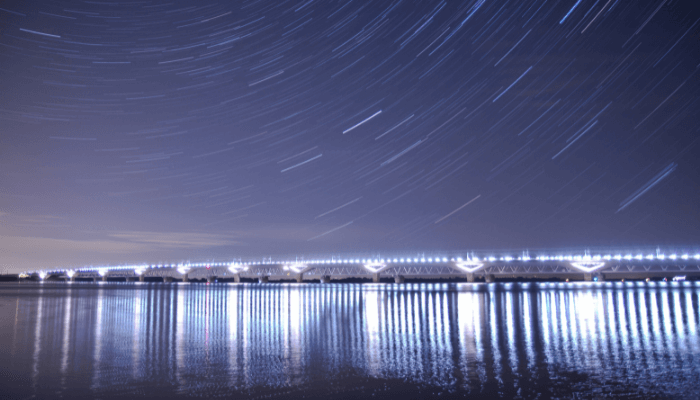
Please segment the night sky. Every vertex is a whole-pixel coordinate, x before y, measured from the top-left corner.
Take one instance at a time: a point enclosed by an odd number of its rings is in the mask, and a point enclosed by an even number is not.
[[[190,260],[229,260],[236,257],[366,252],[501,249],[584,248],[696,245],[700,236],[700,100],[700,11],[692,1],[555,0],[357,1],[6,1],[0,2],[0,268],[11,273],[40,267]]]

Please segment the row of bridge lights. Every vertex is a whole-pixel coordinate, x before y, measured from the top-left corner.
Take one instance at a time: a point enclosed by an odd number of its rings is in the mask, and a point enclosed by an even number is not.
[[[381,264],[389,262],[398,263],[419,263],[461,262],[530,261],[534,260],[541,261],[580,261],[625,260],[687,260],[691,259],[700,260],[700,254],[691,255],[687,254],[677,255],[652,254],[646,255],[640,254],[634,255],[630,254],[624,255],[619,254],[614,256],[610,255],[544,256],[539,256],[532,258],[526,255],[519,257],[506,256],[498,258],[493,256],[481,258],[477,257],[469,257],[465,260],[461,257],[449,259],[445,257],[376,259],[333,259],[286,262],[261,261],[246,263],[227,262],[211,263],[139,265],[90,268],[81,268],[76,271],[89,271],[97,269],[101,276],[105,276],[108,270],[134,270],[138,275],[142,275],[148,268],[177,268],[180,273],[185,274],[189,269],[199,267],[225,267],[242,268],[248,265],[293,264]],[[57,270],[53,272],[66,272],[70,278],[75,274],[76,270]]]

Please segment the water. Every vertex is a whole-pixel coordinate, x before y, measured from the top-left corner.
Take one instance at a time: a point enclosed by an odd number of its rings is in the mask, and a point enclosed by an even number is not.
[[[131,398],[135,397],[264,398],[432,398],[696,398],[700,397],[700,348],[698,303],[699,285],[688,283],[524,284],[407,284],[403,285],[367,284],[232,284],[48,283],[0,283],[0,389],[2,398]]]

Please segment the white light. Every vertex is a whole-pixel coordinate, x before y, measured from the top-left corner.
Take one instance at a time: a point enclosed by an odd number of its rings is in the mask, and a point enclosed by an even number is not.
[[[290,264],[289,266],[285,266],[286,269],[289,269],[295,272],[295,273],[299,273],[306,269],[307,266],[304,264],[300,264],[296,263],[294,264]]]
[[[104,269],[98,269],[98,272],[100,276],[105,277],[108,273],[109,271],[108,270],[103,268]]]
[[[403,259],[405,258],[401,258],[400,261],[402,263],[404,263],[405,260]]]
[[[654,255],[648,255],[647,254],[646,259],[651,260],[655,259],[654,258]]]
[[[677,255],[675,254],[673,254],[669,256],[670,259],[675,260],[677,259]]]
[[[492,262],[497,260],[496,259],[495,257],[489,257],[489,259],[488,260]]]
[[[47,274],[46,272],[42,271],[38,274],[41,280],[44,280],[46,278]]]
[[[425,262],[426,261],[424,257],[423,259],[422,257],[421,262]]]
[[[513,258],[509,256],[505,257],[504,256],[504,260],[509,262],[513,260]]]
[[[475,261],[468,261],[464,262],[457,262],[456,265],[459,268],[469,273],[472,273],[477,270],[483,267],[483,264]]]
[[[635,256],[635,259],[640,260],[644,259],[643,258],[643,255],[639,254],[640,255]]]
[[[605,262],[573,262],[570,264],[574,267],[587,273],[597,270],[605,266]]]
[[[458,257],[457,260],[458,261],[460,262],[463,261],[462,257]]]
[[[700,254],[697,254],[693,257],[696,259],[700,259]]]
[[[368,270],[373,273],[377,273],[387,268],[387,265],[377,262],[373,262],[375,263],[368,263],[364,264],[364,267]]]
[[[683,254],[681,258],[685,260],[687,260],[689,258],[688,254]]]
[[[144,274],[146,270],[145,268],[137,268],[134,270],[135,274],[136,274],[140,276]]]
[[[664,254],[659,254],[661,255],[657,255],[657,259],[662,260],[664,260],[666,258]]]
[[[76,271],[72,270],[68,270],[67,272],[66,270],[66,275],[70,278],[72,278],[76,273]]]

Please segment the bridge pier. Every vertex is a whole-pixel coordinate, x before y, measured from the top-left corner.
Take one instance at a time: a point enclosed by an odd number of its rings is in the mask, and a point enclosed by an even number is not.
[[[380,281],[380,272],[379,274],[378,272],[373,274],[373,283],[379,283]]]
[[[164,278],[163,276],[163,282],[166,283],[172,283],[173,281],[173,277],[169,276],[165,276]]]
[[[210,276],[208,277],[207,278],[207,283],[215,283],[216,281],[216,277],[214,276]]]
[[[240,274],[234,274],[234,282],[236,283],[240,283],[241,281],[241,279]]]
[[[485,275],[485,280],[487,283],[491,283],[495,282],[495,278],[494,275],[490,274],[486,274],[488,275]]]
[[[603,274],[597,273],[585,273],[584,276],[584,280],[587,281],[594,281],[594,278],[597,278],[597,281],[601,282],[605,281]]]
[[[74,276],[72,277],[70,277],[69,280],[70,282],[74,282],[76,281],[76,277]]]
[[[141,282],[145,282],[145,277],[142,275],[139,276],[139,281]]]
[[[106,275],[101,277],[103,278],[101,279],[103,282],[107,282],[108,278]]]
[[[405,280],[404,276],[400,275],[397,275],[393,278],[395,279],[395,283],[400,284],[405,282]]]
[[[259,283],[268,283],[269,279],[268,280],[268,276],[260,276],[258,280]]]
[[[475,279],[474,274],[472,273],[468,273],[466,274],[467,282],[472,283],[474,283]]]
[[[320,283],[330,283],[330,277],[328,276],[321,276],[320,281]]]
[[[185,273],[182,278],[182,282],[187,283],[189,282],[189,277],[187,273]]]
[[[296,278],[296,282],[298,283],[302,283],[303,281],[303,273],[299,273]]]

